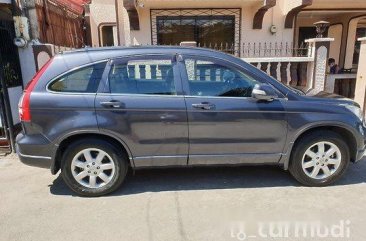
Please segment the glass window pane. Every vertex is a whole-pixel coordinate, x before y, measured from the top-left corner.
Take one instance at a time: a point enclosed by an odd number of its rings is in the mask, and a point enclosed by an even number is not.
[[[238,69],[230,68],[214,62],[194,59],[187,59],[185,62],[190,90],[192,96],[211,96],[234,97],[250,97],[254,86],[259,83],[255,79],[239,70]]]
[[[110,89],[111,93],[138,94],[174,95],[176,95],[172,61],[170,60],[131,60],[126,63],[116,64],[112,66],[109,76]]]
[[[227,15],[222,16],[171,16],[157,17],[157,36],[158,44],[163,45],[178,45],[183,41],[195,41],[200,46],[223,50],[226,52],[233,52],[231,48],[234,44],[235,40],[235,16]]]
[[[113,27],[115,26],[102,26],[101,29],[101,45],[104,46],[114,46],[114,40]]]
[[[50,90],[58,92],[68,92],[91,93],[95,93],[99,85],[106,63],[101,63],[85,67],[64,75],[52,83],[49,87]]]

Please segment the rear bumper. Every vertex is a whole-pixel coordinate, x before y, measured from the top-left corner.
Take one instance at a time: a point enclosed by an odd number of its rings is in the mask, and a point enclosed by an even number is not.
[[[37,156],[22,154],[19,150],[17,144],[17,153],[19,158],[21,162],[27,165],[32,166],[50,169],[51,167],[52,162],[52,158],[51,157],[43,156]]]
[[[21,133],[16,136],[16,150],[18,155],[21,162],[27,165],[32,166],[50,169],[53,163],[53,159],[55,146],[47,140],[47,139],[40,135],[36,135],[28,136]]]

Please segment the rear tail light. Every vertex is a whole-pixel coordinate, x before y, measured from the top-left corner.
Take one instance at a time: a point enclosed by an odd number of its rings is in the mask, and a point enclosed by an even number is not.
[[[38,81],[50,64],[52,60],[52,57],[35,75],[32,79],[26,86],[23,94],[20,100],[18,105],[19,111],[20,120],[25,122],[29,122],[31,121],[30,104],[30,95]]]

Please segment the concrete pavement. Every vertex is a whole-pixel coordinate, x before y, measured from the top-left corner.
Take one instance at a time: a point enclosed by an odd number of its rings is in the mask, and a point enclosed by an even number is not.
[[[75,196],[66,186],[59,175],[52,176],[48,170],[26,166],[19,162],[16,156],[0,157],[0,240],[69,240],[99,240],[158,241],[189,240],[201,241],[230,240],[273,240],[268,237],[278,236],[275,240],[319,240],[318,235],[329,233],[322,240],[366,240],[366,160],[355,165],[351,164],[347,173],[337,185],[323,188],[314,188],[302,187],[287,173],[276,167],[255,167],[174,169],[137,171],[135,175],[129,174],[128,179],[118,191],[108,196],[97,198],[84,198]]]

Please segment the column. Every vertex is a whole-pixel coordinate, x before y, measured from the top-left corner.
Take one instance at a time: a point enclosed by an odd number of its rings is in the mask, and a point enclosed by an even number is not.
[[[354,100],[360,105],[363,112],[365,115],[365,108],[364,110],[365,105],[365,101],[366,81],[366,68],[363,67],[366,66],[366,37],[362,37],[364,38],[359,38],[358,41],[361,41],[361,46],[360,51],[358,68],[357,75],[355,92],[355,96]]]
[[[332,38],[315,38],[309,39],[304,41],[312,45],[312,51],[314,58],[314,63],[308,66],[313,67],[308,72],[307,89],[310,89],[309,95],[314,95],[320,92],[325,90],[326,71],[327,67],[327,63],[329,55],[329,50],[330,42],[335,40]]]

